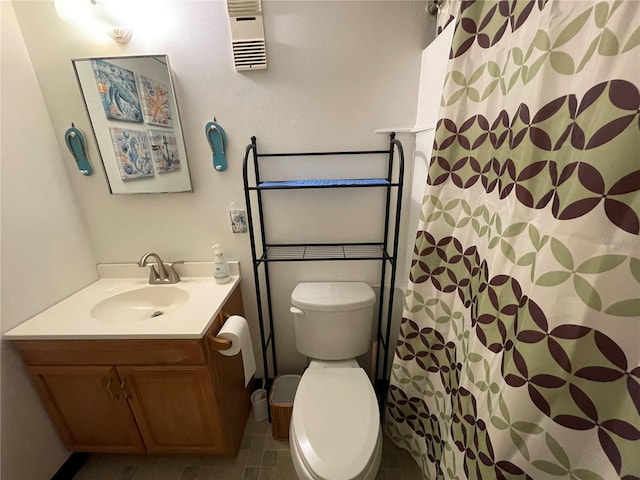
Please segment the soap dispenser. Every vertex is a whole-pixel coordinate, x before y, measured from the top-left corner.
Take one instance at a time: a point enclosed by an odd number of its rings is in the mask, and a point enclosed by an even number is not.
[[[215,263],[214,276],[215,281],[219,284],[227,283],[230,279],[230,275],[229,266],[224,256],[220,245],[216,244],[211,247],[214,249],[214,265]]]

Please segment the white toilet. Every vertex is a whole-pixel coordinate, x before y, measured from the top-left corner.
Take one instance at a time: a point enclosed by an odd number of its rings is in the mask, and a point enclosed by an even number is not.
[[[311,359],[309,366],[303,374],[295,396],[291,421],[289,440],[294,467],[301,480],[366,480],[375,478],[379,468],[382,451],[382,438],[379,409],[375,393],[368,375],[359,365],[356,358],[369,350],[371,341],[372,315],[375,294],[367,284],[358,282],[332,282],[328,283],[299,283],[291,294],[297,350]]]

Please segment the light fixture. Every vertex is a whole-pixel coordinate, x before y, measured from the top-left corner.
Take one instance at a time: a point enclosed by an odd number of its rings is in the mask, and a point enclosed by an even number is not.
[[[126,17],[128,10],[126,4],[128,2],[121,0],[54,0],[55,9],[59,17],[66,22],[80,27],[94,31],[101,31],[106,33],[119,43],[127,43],[130,39],[132,34],[130,23]]]

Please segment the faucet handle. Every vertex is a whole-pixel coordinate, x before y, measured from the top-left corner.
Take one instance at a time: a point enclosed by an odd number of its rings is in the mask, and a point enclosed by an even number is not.
[[[153,285],[162,283],[162,282],[158,273],[158,272],[155,267],[154,264],[150,264],[146,266],[150,267],[149,268],[149,284]]]
[[[180,278],[178,272],[174,269],[174,265],[179,264],[184,264],[184,261],[174,261],[176,262],[171,262],[165,264],[168,270],[169,278],[169,283],[173,284],[176,283],[180,282]]]

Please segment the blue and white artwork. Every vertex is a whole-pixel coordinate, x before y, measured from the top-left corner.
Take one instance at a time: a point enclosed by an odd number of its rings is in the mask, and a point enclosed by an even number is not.
[[[154,176],[152,151],[147,132],[128,129],[116,128],[109,128],[113,144],[116,159],[122,180],[128,180]]]
[[[107,119],[141,123],[143,122],[143,115],[134,73],[132,71],[103,60],[93,60],[92,65],[97,85],[101,100]]]
[[[161,174],[173,171],[179,170],[181,167],[177,144],[176,136],[173,131],[155,130],[150,130],[151,144],[152,152],[157,172]]]

